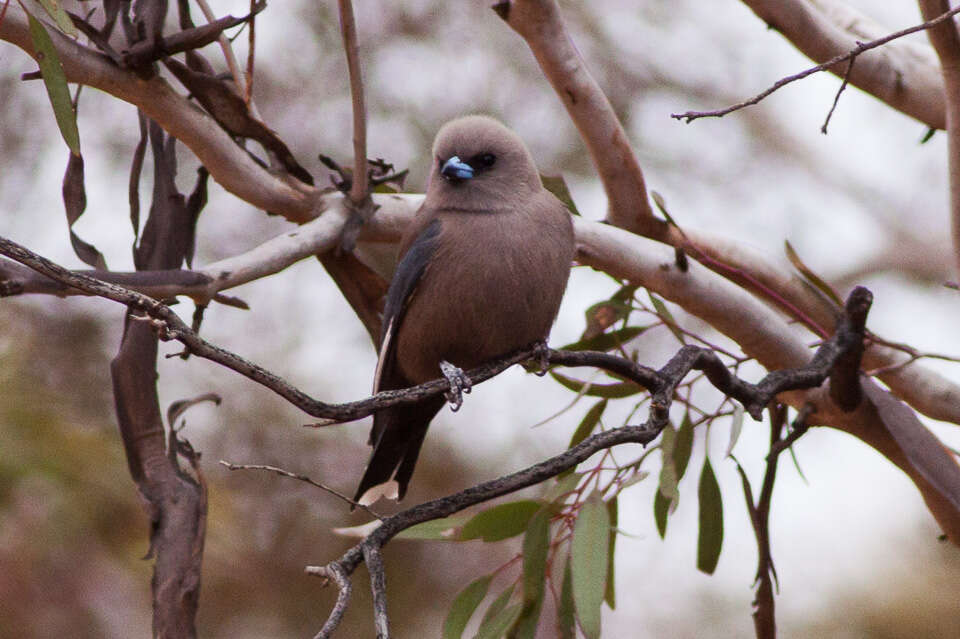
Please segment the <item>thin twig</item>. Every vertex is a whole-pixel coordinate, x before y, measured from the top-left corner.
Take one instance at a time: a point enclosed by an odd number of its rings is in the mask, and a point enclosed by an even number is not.
[[[356,502],[348,496],[340,492],[335,489],[313,479],[306,475],[291,472],[284,469],[268,465],[254,464],[238,464],[220,459],[219,463],[232,471],[237,470],[260,470],[272,472],[279,475],[299,480],[316,487],[342,500],[352,507],[358,507],[364,510],[377,519],[382,519],[382,516],[369,507],[360,503]]]
[[[146,314],[154,324],[161,339],[179,341],[195,355],[219,363],[272,390],[311,416],[339,422],[353,421],[390,406],[413,403],[449,390],[449,381],[439,379],[406,389],[383,391],[366,399],[340,404],[330,404],[312,398],[277,375],[226,350],[209,343],[190,329],[169,306],[137,292],[68,270],[10,240],[0,237],[0,253],[53,279],[91,294],[120,302]],[[657,371],[618,356],[600,352],[546,350],[545,355],[550,364],[565,366],[585,366],[601,368],[635,383],[652,393],[652,408],[657,411],[668,410],[672,395],[683,376],[692,370],[701,370],[717,389],[738,400],[755,419],[771,399],[781,392],[818,386],[828,377],[838,359],[863,339],[861,321],[839,322],[836,334],[821,344],[810,363],[804,367],[770,372],[756,386],[733,375],[720,358],[711,350],[691,345],[683,347],[664,368]],[[487,380],[515,364],[531,360],[539,362],[545,351],[540,345],[531,345],[468,371],[467,375],[474,384]],[[867,289],[858,286],[850,295],[846,307],[866,314],[871,296]]]
[[[363,83],[359,55],[356,25],[351,0],[338,0],[341,28],[348,69],[353,109],[353,126],[354,172],[349,198],[358,206],[368,195],[368,188],[366,145],[366,112]]]
[[[689,123],[696,119],[707,117],[721,117],[730,113],[758,103],[779,89],[786,85],[819,72],[825,71],[838,63],[850,60],[863,53],[910,34],[929,29],[951,18],[960,12],[960,5],[946,12],[934,19],[890,34],[881,38],[864,43],[860,43],[853,49],[843,54],[838,55],[819,65],[812,67],[793,75],[782,78],[776,82],[769,88],[749,99],[725,108],[711,111],[689,111],[677,114],[671,114],[672,118],[685,121]]]
[[[823,124],[821,127],[821,133],[825,135],[827,134],[828,125],[837,106],[841,95],[849,83],[849,79],[856,59],[856,56],[850,58],[846,71],[844,74],[841,85],[835,95],[834,99]]]

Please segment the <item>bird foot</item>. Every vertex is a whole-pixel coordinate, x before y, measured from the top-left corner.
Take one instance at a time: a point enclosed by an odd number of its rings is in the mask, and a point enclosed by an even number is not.
[[[533,359],[536,359],[539,365],[539,371],[534,371],[536,375],[542,377],[548,372],[549,362],[549,355],[550,349],[545,341],[538,341],[533,346]]]
[[[472,382],[466,375],[462,369],[446,361],[441,361],[440,366],[441,372],[450,385],[450,389],[445,393],[445,397],[451,405],[451,409],[454,413],[462,406],[464,393],[469,394],[472,388]]]

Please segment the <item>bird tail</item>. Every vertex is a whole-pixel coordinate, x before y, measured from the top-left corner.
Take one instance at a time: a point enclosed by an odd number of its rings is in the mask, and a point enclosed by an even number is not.
[[[399,405],[376,412],[370,438],[374,449],[353,501],[369,506],[382,496],[399,500],[404,497],[422,444],[430,422],[443,406],[445,400],[441,394],[413,404]]]

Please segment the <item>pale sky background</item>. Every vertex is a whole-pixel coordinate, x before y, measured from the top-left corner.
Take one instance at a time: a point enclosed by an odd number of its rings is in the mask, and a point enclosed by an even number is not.
[[[669,113],[723,106],[812,64],[738,2],[632,2],[605,0],[588,4],[603,38],[615,44],[618,64],[646,83],[637,98],[622,104],[631,115],[629,129],[650,187],[661,193],[679,224],[725,233],[781,259],[785,238],[821,276],[840,276],[882,248],[887,226],[904,227],[937,248],[949,240],[944,135],[919,145],[926,128],[851,87],[843,95],[825,137],[819,130],[840,81],[823,73],[789,86],[745,112],[686,125],[671,119]],[[428,13],[431,2],[356,3],[370,107],[370,153],[411,168],[410,190],[420,190],[426,165],[423,144],[446,118],[480,109],[494,112],[526,139],[543,173],[565,172],[580,212],[594,220],[604,217],[604,196],[584,157],[572,126],[546,81],[523,80],[534,68],[529,50],[483,3],[449,2],[440,16]],[[880,455],[842,432],[816,428],[794,447],[809,484],[801,480],[787,457],[782,458],[771,519],[773,551],[782,589],[776,603],[781,637],[793,637],[798,622],[916,567],[893,549],[905,543],[934,545],[938,530],[912,483]],[[665,542],[656,533],[651,512],[656,473],[620,497],[621,536],[617,545],[618,610],[604,612],[605,637],[739,637],[752,635],[750,609],[756,550],[734,464],[723,458],[730,425],[720,422],[711,432],[710,453],[724,496],[726,532],[719,568],[710,578],[696,571],[696,479],[703,456],[701,432]],[[214,305],[208,311],[203,333],[209,340],[274,369],[305,390],[336,402],[367,395],[376,358],[365,332],[317,261],[309,259],[280,274],[230,291],[252,303],[252,313]],[[350,108],[341,50],[314,43],[315,3],[275,3],[258,22],[258,65],[282,68],[262,115],[315,175],[319,151],[350,162]],[[537,430],[530,428],[572,399],[560,386],[514,369],[474,390],[457,416],[444,409],[431,430],[422,456],[442,455],[446,446],[467,450],[491,476],[519,468],[562,450],[590,401]],[[36,156],[31,166],[5,168],[0,197],[0,233],[70,267],[81,267],[68,242],[59,190],[65,159],[40,82],[14,86],[30,127],[23,137]],[[130,107],[86,89],[80,103],[80,127],[86,161],[88,212],[74,228],[119,270],[131,269],[125,169],[137,137],[135,117]],[[876,334],[923,349],[960,356],[957,292],[885,274],[863,281],[876,295],[868,325]],[[248,248],[292,225],[269,218],[214,186],[199,225],[197,262],[205,263]],[[296,468],[351,492],[365,462],[366,421],[322,433],[303,432],[304,416],[289,410],[287,423],[263,425],[279,452],[316,439],[352,437],[358,444],[341,468],[312,469],[301,459]],[[161,361],[161,404],[209,390],[256,401],[268,392],[205,361]],[[616,290],[607,277],[579,267],[573,275],[551,343],[573,342],[583,329],[583,309]],[[748,419],[736,451],[758,489],[769,429]],[[191,432],[212,474],[224,452],[204,446],[206,434],[231,427],[216,409],[200,406],[190,414]],[[918,22],[915,3],[850,2],[893,30]],[[386,21],[400,13],[422,23],[429,40],[402,36],[378,45]],[[577,42],[602,85],[617,81],[596,41],[579,37]],[[74,299],[37,303],[107,313],[119,331],[120,309],[108,302]],[[0,67],[9,78],[34,68],[26,55],[8,45],[0,47]],[[657,84],[667,70],[674,81],[719,97],[699,102]],[[945,443],[960,448],[957,426],[930,424]],[[247,2],[211,2],[216,13],[244,13]],[[644,363],[659,367],[675,345],[665,341]],[[960,382],[960,366],[929,360],[927,365]],[[714,608],[732,599],[739,615],[717,619]],[[188,192],[194,169],[184,165],[180,187]],[[367,589],[365,571],[354,576],[355,589]],[[703,324],[680,313],[681,323],[700,330]],[[266,461],[250,450],[246,462]],[[326,41],[338,38],[334,21]],[[243,60],[244,36],[235,45]],[[463,552],[485,552],[474,543]]]

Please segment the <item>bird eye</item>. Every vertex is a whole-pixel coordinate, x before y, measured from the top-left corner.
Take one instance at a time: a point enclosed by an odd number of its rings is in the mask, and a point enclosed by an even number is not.
[[[477,164],[482,167],[487,168],[493,166],[496,161],[496,156],[490,153],[486,153],[478,156],[476,159]]]

